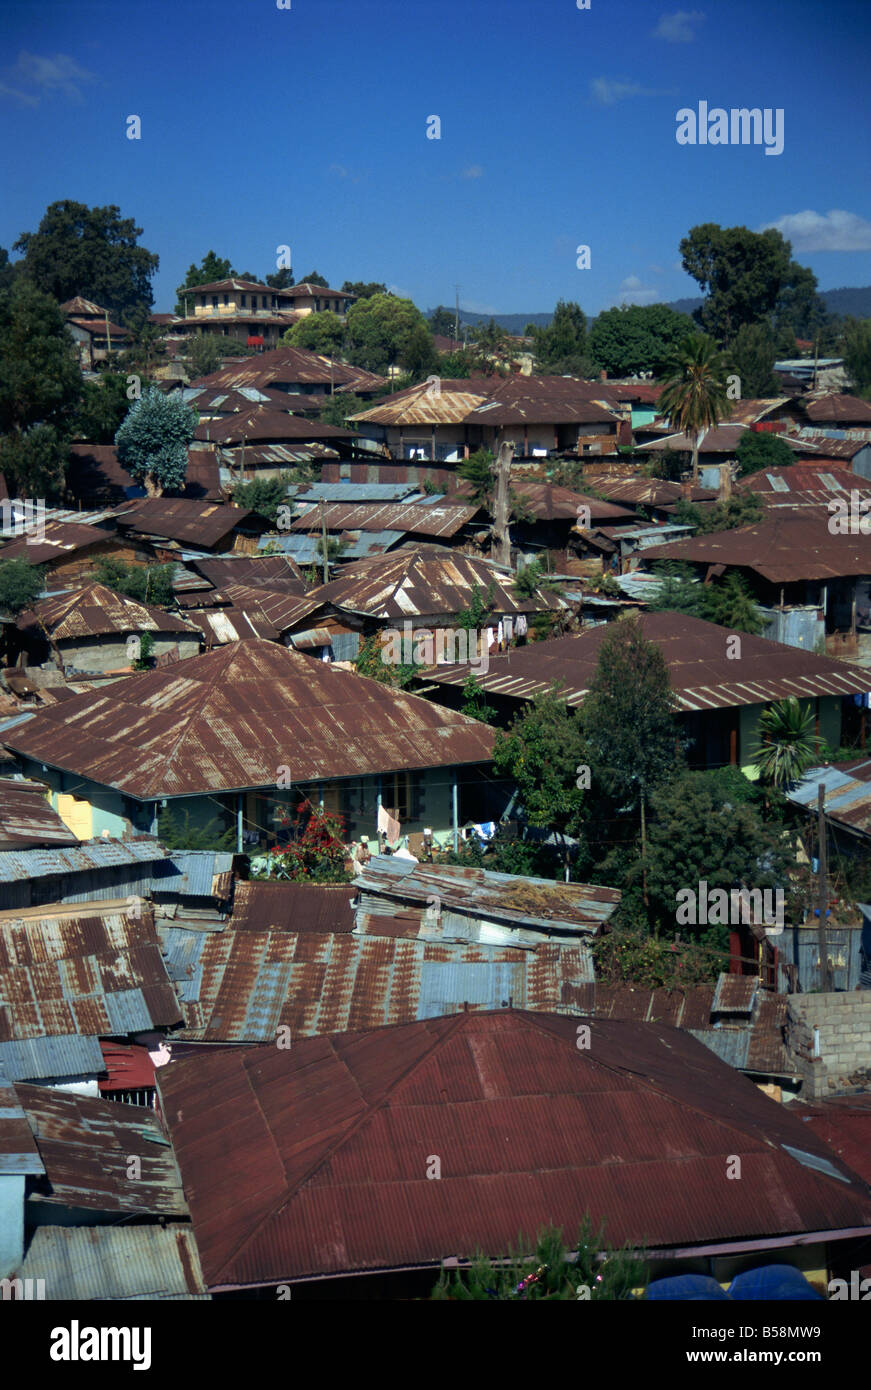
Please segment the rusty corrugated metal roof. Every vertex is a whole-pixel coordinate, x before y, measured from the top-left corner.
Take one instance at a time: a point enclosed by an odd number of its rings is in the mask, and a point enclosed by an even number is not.
[[[0,850],[22,850],[37,846],[73,846],[78,844],[78,838],[51,807],[45,796],[49,789],[44,783],[0,777]]]
[[[391,620],[459,613],[467,609],[476,585],[482,598],[493,584],[493,621],[505,614],[528,613],[565,607],[555,595],[538,591],[533,599],[519,598],[513,591],[514,576],[481,559],[438,547],[423,545],[385,556],[376,556],[345,567],[340,577],[310,592],[309,597],[331,603],[335,607],[382,620]]]
[[[614,912],[622,896],[618,890],[600,885],[558,882],[526,876],[522,877],[470,867],[422,863],[386,856],[375,856],[355,880],[356,889],[400,902],[427,903],[435,897],[441,906],[463,915],[491,920],[501,924],[533,926],[541,930],[597,933]]]
[[[327,423],[269,408],[249,407],[248,411],[230,415],[220,420],[203,421],[195,430],[195,438],[226,446],[240,443],[244,440],[270,442],[353,439],[353,432]]]
[[[67,641],[110,634],[126,634],[146,631],[180,633],[191,632],[190,626],[181,618],[155,606],[140,603],[97,582],[72,592],[39,600],[17,620],[18,628],[37,627],[52,641]]]
[[[228,504],[163,497],[136,499],[118,509],[118,525],[148,536],[163,537],[203,548],[216,544],[247,519],[254,516],[251,511]]]
[[[25,1112],[45,1169],[45,1180],[35,1182],[28,1198],[36,1203],[132,1215],[187,1217],[188,1209],[172,1147],[155,1110],[17,1082],[14,1089]],[[130,1177],[130,1157],[139,1158],[140,1176]]]
[[[196,380],[192,385],[198,387],[234,387],[249,386],[264,390],[276,383],[288,385],[324,385],[359,393],[364,390],[372,391],[384,385],[387,379],[304,349],[284,345],[228,366]]]
[[[26,1256],[13,1275],[20,1279],[42,1279],[47,1300],[71,1301],[114,1300],[180,1301],[207,1300],[194,1237],[189,1225],[170,1223],[163,1226],[38,1226],[32,1234]]]
[[[645,560],[664,559],[749,569],[773,584],[871,574],[871,548],[866,537],[859,534],[834,534],[828,530],[830,517],[798,513],[786,507],[769,512],[764,520],[751,526],[682,539],[645,550]]]
[[[800,699],[865,692],[869,677],[859,667],[749,634],[741,633],[741,661],[727,657],[725,638],[729,630],[689,615],[670,612],[644,612],[638,619],[643,637],[657,644],[664,656],[678,711],[693,711],[761,704],[794,696]],[[571,707],[581,704],[591,685],[602,642],[611,629],[607,624],[576,634],[516,648],[506,654],[491,656],[487,672],[474,671],[478,684],[488,692],[526,701],[548,690],[554,681],[562,682],[561,698]],[[468,663],[428,668],[425,679],[441,684],[462,685],[469,677]]]
[[[215,588],[220,589],[225,585],[237,583],[300,595],[305,592],[306,584],[302,571],[291,557],[283,555],[255,556],[234,555],[215,558],[199,557],[193,562],[196,568]]]
[[[114,540],[114,533],[93,525],[70,522],[55,522],[46,520],[43,535],[39,538],[23,535],[6,541],[0,550],[0,560],[18,558],[35,565],[61,560],[80,550]]]
[[[769,1237],[800,1241],[806,1232],[871,1227],[871,1190],[783,1107],[768,1099],[686,1033],[660,1026],[592,1020],[589,1048],[578,1047],[577,1019],[513,1011],[468,1013],[396,1027],[301,1040],[289,1049],[228,1050],[171,1064],[157,1075],[161,1099],[185,1184],[207,1285],[216,1288],[440,1264],[447,1257],[507,1256],[521,1230],[531,1233],[551,1222],[573,1235],[579,1219],[579,1192],[595,1226],[604,1221],[613,1246],[681,1247]],[[823,1175],[786,1151],[832,1161],[839,1177]],[[743,1183],[726,1181],[728,1156],[741,1156]],[[442,1157],[441,1181],[428,1181],[428,1154]]]
[[[837,423],[848,421],[871,427],[871,403],[856,396],[841,394],[827,394],[818,398],[802,400],[802,404],[808,418],[814,423],[830,422]]]
[[[285,923],[266,928],[245,919],[235,927],[235,915],[223,932],[199,932],[166,924],[160,930],[170,974],[181,992],[186,1026],[175,1035],[185,1041],[224,1042],[274,1042],[279,1027],[288,1026],[293,1039],[350,1028],[372,1028],[459,1012],[466,1006],[482,1010],[513,1005],[534,1010],[561,1009],[564,995],[593,980],[592,958],[584,944],[541,944],[535,949],[515,945],[459,944],[323,930],[320,923],[331,914],[348,925],[336,893],[312,923],[311,911],[303,931]],[[262,899],[253,903],[255,917],[272,914]]]
[[[676,504],[685,495],[680,483],[655,478],[602,476],[597,475],[594,480],[596,490],[604,496],[617,502],[622,502],[631,507],[646,505],[661,507]],[[717,491],[697,487],[690,490],[687,501],[717,501]]]
[[[396,426],[462,424],[471,411],[489,398],[492,382],[491,378],[453,379],[439,379],[439,391],[433,390],[432,383],[424,382],[380,399],[376,405],[349,417],[355,423],[371,423]]]
[[[120,1036],[176,1023],[183,1015],[164,966],[150,908],[140,901],[138,914],[131,913],[127,899],[7,911],[0,915],[0,1042],[55,1035]]]
[[[395,503],[334,503],[323,506],[313,506],[293,521],[290,529],[294,531],[319,532],[324,523],[329,531],[355,530],[372,531],[392,530],[450,539],[476,516],[480,509],[478,505],[464,505],[456,503],[440,503],[432,505],[400,502]]]
[[[577,524],[581,507],[588,507],[591,523],[609,520],[633,520],[633,511],[600,498],[548,483],[518,480],[511,483],[513,491],[520,497],[537,520],[570,519]]]
[[[89,691],[45,709],[4,732],[3,742],[17,751],[143,800],[260,787],[274,787],[278,768],[289,765],[295,785],[316,780],[491,761],[493,730],[480,722],[264,640],[251,639],[113,684],[109,689]]]

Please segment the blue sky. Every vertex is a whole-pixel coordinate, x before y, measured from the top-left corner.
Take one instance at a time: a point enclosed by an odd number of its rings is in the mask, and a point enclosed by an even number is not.
[[[871,9],[866,0],[592,0],[585,11],[573,0],[292,0],[288,11],[266,0],[3,0],[4,47],[0,70],[0,246],[35,228],[47,204],[64,196],[90,205],[116,203],[143,228],[141,242],[160,256],[154,308],[168,310],[187,267],[211,249],[261,276],[274,269],[278,245],[290,244],[296,278],[316,268],[338,286],[345,278],[382,280],[424,308],[453,301],[456,283],[463,307],[482,312],[549,312],[559,297],[576,299],[589,314],[620,301],[645,303],[698,292],[679,264],[678,242],[696,222],[780,226],[824,288],[871,284],[871,126],[867,80]],[[711,106],[784,108],[784,152],[770,157],[761,146],[679,146],[675,140],[677,110],[705,100]],[[141,117],[141,140],[125,138],[130,114]],[[579,271],[574,249],[589,244],[591,267]],[[441,139],[426,139],[427,118],[441,120]]]

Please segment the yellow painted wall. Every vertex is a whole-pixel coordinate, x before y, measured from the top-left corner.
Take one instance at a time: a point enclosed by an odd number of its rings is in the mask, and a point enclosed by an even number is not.
[[[91,804],[86,800],[79,799],[69,794],[57,794],[57,803],[56,810],[61,818],[71,831],[81,840],[90,840],[93,836],[93,817]]]

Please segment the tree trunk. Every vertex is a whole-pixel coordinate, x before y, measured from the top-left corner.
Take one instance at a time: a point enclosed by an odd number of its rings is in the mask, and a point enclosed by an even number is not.
[[[498,563],[510,566],[509,507],[509,489],[510,467],[514,451],[514,442],[506,442],[501,445],[498,456],[493,465],[493,471],[496,476],[496,490],[494,504],[494,522],[493,527],[495,558]]]
[[[144,485],[147,497],[152,498],[161,497],[163,494],[163,487],[159,482],[154,474],[149,472],[145,476],[144,481]]]
[[[698,487],[699,483],[699,468],[698,461],[700,438],[699,433],[694,433],[692,439],[692,487]]]

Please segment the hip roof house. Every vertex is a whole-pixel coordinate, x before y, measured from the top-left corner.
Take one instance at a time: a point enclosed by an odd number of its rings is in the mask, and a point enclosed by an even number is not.
[[[449,829],[466,810],[460,786],[460,768],[467,769],[463,783],[479,783],[481,766],[490,762],[493,732],[483,723],[261,639],[252,639],[67,699],[0,731],[15,753],[59,794],[69,793],[80,799],[87,835],[155,829],[159,812],[167,802],[202,826],[216,820],[226,829],[235,823],[238,844],[269,841],[279,809],[306,799],[344,816],[357,833],[374,832],[379,807],[389,810],[404,830]]]

